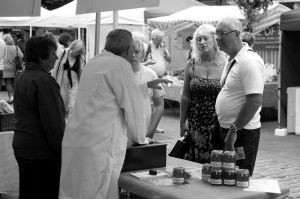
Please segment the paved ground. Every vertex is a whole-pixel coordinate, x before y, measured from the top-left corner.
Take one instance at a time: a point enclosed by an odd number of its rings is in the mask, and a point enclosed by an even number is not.
[[[274,131],[278,124],[274,121],[272,122],[264,122],[262,125],[261,138],[256,166],[254,172],[253,178],[273,178],[278,179],[282,186],[286,186],[290,189],[290,193],[289,198],[300,198],[300,158],[299,154],[300,150],[300,136],[296,136],[295,134],[290,134],[283,137],[279,137],[274,135]],[[165,110],[164,116],[163,116],[159,127],[164,129],[165,133],[160,134],[156,134],[154,138],[157,140],[173,140],[178,138],[179,132],[179,107],[169,108]],[[0,91],[0,99],[7,99],[6,93]],[[16,199],[17,197],[10,196],[12,197],[6,197],[4,198]]]

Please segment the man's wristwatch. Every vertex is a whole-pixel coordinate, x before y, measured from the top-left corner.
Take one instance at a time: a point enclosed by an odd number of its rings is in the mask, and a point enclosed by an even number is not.
[[[238,130],[234,124],[231,124],[230,129],[232,132],[237,133]]]

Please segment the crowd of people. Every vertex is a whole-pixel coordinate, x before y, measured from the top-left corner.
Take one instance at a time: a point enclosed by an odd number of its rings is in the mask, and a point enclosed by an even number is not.
[[[85,46],[81,40],[72,40],[65,36],[57,41],[51,34],[32,37],[26,42],[24,53],[26,67],[15,83],[13,98],[16,121],[13,143],[14,153],[19,167],[20,179],[20,198],[81,198],[119,198],[118,180],[125,157],[126,148],[135,144],[150,144],[164,111],[164,90],[161,84],[167,84],[172,82],[161,77],[167,72],[167,62],[171,62],[171,57],[163,41],[163,32],[157,29],[152,31],[149,43],[138,33],[132,33],[123,29],[114,29],[107,35],[104,50],[89,61],[85,61]],[[185,158],[202,164],[210,161],[210,152],[214,149],[236,151],[241,155],[236,165],[248,170],[252,176],[259,142],[261,122],[259,114],[262,102],[264,62],[242,38],[242,24],[238,19],[225,18],[215,26],[206,24],[202,25],[195,31],[191,40],[191,52],[185,68],[183,89],[180,107],[180,137],[191,133],[192,140],[190,149]],[[0,67],[6,63],[6,52],[2,51],[3,45],[0,39]]]

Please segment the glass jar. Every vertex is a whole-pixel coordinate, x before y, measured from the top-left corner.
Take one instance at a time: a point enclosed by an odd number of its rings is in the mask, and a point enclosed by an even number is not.
[[[245,188],[249,186],[249,170],[247,169],[238,169],[237,172],[236,181],[236,185],[239,187]]]
[[[203,163],[202,172],[202,181],[204,182],[208,182],[209,184],[210,180],[211,174],[210,175],[211,169],[211,165],[207,163],[205,163],[204,165]]]
[[[223,154],[223,167],[230,168],[234,168],[236,165],[236,152],[234,151],[225,151]]]
[[[211,165],[213,166],[217,166],[221,167],[222,165],[222,161],[223,151],[221,150],[213,150],[211,153],[210,162],[211,160]]]
[[[222,183],[222,167],[218,166],[211,165],[213,166],[211,166],[210,179],[210,183],[213,185],[221,185]]]
[[[223,184],[226,185],[232,186],[236,184],[236,171],[235,167],[233,168],[223,168],[224,177],[223,178]]]
[[[183,184],[185,180],[185,169],[182,167],[174,167],[173,170],[172,180],[173,184]]]

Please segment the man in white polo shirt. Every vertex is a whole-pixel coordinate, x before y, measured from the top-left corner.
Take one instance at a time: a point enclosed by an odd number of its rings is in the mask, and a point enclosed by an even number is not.
[[[229,55],[229,59],[228,63],[224,69],[221,79],[221,83],[223,86],[216,100],[216,110],[221,129],[220,130],[221,140],[224,141],[222,148],[231,151],[236,150],[239,156],[239,160],[237,160],[237,166],[244,169],[248,169],[251,175],[252,175],[255,163],[260,136],[260,130],[261,126],[260,119],[260,113],[262,102],[262,97],[264,86],[263,77],[264,67],[264,63],[262,59],[258,54],[254,53],[247,43],[243,43],[241,39],[242,25],[239,20],[231,18],[226,18],[217,23],[216,34],[216,38],[220,49],[227,53]]]

